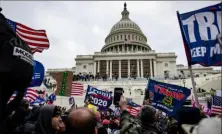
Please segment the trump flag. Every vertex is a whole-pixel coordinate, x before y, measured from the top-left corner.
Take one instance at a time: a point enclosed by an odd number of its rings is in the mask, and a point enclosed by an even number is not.
[[[181,31],[184,44],[185,50],[187,56],[187,60],[189,65],[199,64],[203,66],[222,66],[222,36],[221,32],[222,26],[222,16],[222,3],[206,7],[193,11],[181,14],[177,13],[178,19],[180,26]]]
[[[148,85],[147,90],[152,93],[151,98],[152,96],[152,106],[168,114],[169,115],[175,115],[177,110],[182,106],[184,102],[191,93],[190,89],[176,85],[165,83],[160,82],[150,79]]]

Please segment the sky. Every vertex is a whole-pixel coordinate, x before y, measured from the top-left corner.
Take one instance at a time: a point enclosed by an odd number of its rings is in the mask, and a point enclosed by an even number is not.
[[[102,1],[22,1],[1,1],[0,5],[3,9],[3,14],[8,18],[12,20],[26,25],[34,29],[45,29],[50,42],[50,48],[40,53],[34,53],[34,59],[40,61],[44,65],[46,69],[51,68],[71,68],[75,66],[75,60],[76,55],[83,55],[94,54],[94,52],[99,52],[105,43],[105,38],[109,33],[113,25],[117,23],[121,18],[121,13],[123,9],[124,2],[127,2],[127,8],[130,13],[129,18],[137,23],[147,38],[147,42],[150,47],[157,52],[175,52],[177,56],[177,64],[182,64],[186,65],[187,63],[176,13],[177,9],[181,13],[187,12],[218,3],[221,1],[153,1],[116,1],[110,2]]]

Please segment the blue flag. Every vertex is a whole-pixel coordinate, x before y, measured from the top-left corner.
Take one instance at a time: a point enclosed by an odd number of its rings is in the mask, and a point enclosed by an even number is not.
[[[53,92],[48,98],[48,100],[52,103],[56,100],[56,96]]]
[[[181,14],[177,13],[183,40],[188,63],[190,65],[199,64],[205,66],[222,66],[222,36],[221,32],[222,28],[222,16],[221,18],[222,12],[222,3],[221,3],[214,5],[210,6],[197,10]]]
[[[75,103],[75,101],[74,97],[70,97],[69,100],[69,105],[71,105]]]
[[[46,102],[45,101],[43,98],[38,97],[36,100],[30,103],[31,106],[36,105],[38,105]]]
[[[32,80],[29,87],[32,87],[41,86],[42,82],[43,82],[45,70],[43,65],[39,62],[35,60],[34,63],[34,70]]]
[[[90,103],[96,106],[101,107],[106,107],[106,108],[110,107],[110,106],[112,103],[112,93],[110,92],[103,91],[93,87],[89,85],[88,84],[87,93],[86,91],[85,101],[88,100],[89,102]]]
[[[153,94],[152,99],[152,105],[156,108],[168,114],[169,115],[175,115],[177,110],[180,109],[184,102],[191,93],[190,89],[176,85],[169,84],[160,82],[150,79],[148,83],[147,89]]]

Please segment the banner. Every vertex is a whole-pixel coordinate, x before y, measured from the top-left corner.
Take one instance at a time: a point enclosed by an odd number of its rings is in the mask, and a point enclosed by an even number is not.
[[[151,92],[153,93],[152,100],[152,105],[156,108],[168,114],[169,115],[175,115],[176,111],[182,106],[184,102],[191,93],[190,89],[183,87],[175,85],[160,82],[150,79],[148,83],[147,89]]]
[[[197,10],[181,14],[177,13],[181,31],[184,43],[185,51],[186,51],[187,59],[189,65],[199,64],[205,66],[222,66],[222,36],[221,32],[222,26],[221,27],[222,21],[222,7],[222,3],[221,3],[214,5],[210,6]]]
[[[85,101],[88,100],[89,102],[90,103],[96,106],[101,107],[105,107],[107,108],[111,106],[112,102],[112,93],[110,92],[103,91],[93,87],[89,85],[88,86],[86,93],[85,100]]]
[[[36,87],[41,86],[42,82],[43,82],[45,70],[43,65],[39,62],[35,60],[34,63],[34,70],[32,80],[29,87]]]

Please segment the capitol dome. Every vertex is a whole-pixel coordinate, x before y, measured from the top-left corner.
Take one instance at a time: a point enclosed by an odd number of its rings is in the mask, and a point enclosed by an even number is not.
[[[124,9],[121,14],[122,14],[122,17],[120,21],[118,22],[112,27],[110,32],[108,36],[107,36],[105,40],[105,44],[102,49],[101,52],[126,52],[149,51],[151,50],[150,46],[148,46],[146,37],[143,33],[139,26],[129,18],[129,11],[127,10],[127,6],[125,2],[124,7]]]

